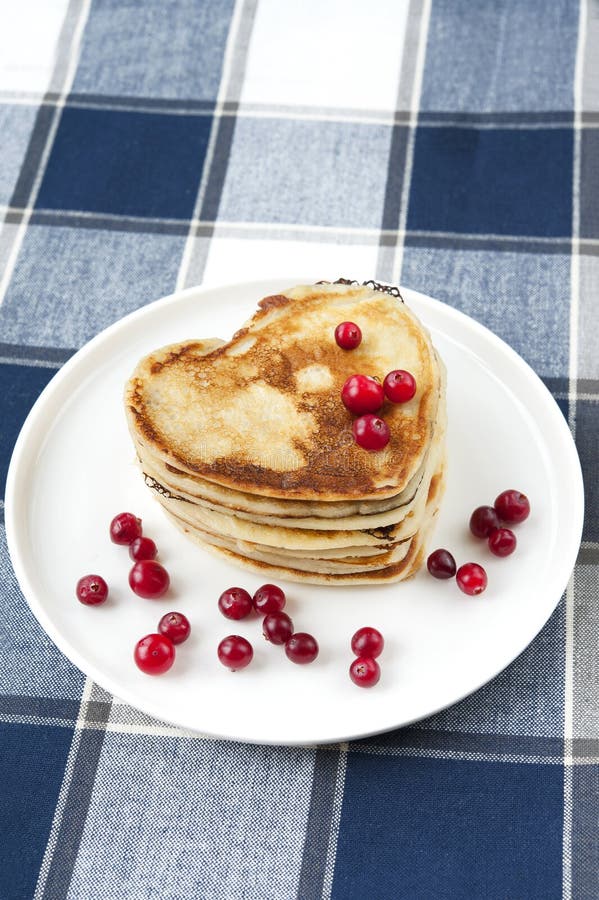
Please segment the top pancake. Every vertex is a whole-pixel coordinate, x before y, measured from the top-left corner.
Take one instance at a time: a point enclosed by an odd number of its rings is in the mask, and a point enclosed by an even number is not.
[[[420,467],[428,449],[436,419],[440,387],[439,366],[427,331],[400,299],[365,287],[327,284],[296,287],[260,302],[258,311],[228,342],[192,340],[155,351],[141,361],[126,386],[125,405],[132,436],[169,464],[206,480],[249,493],[284,499],[332,501],[391,497],[400,492]],[[415,398],[404,405],[386,402],[381,414],[390,426],[391,440],[383,451],[371,453],[356,445],[350,432],[354,416],[344,408],[340,395],[345,379],[358,372],[383,379],[389,371],[400,368],[410,370],[418,383]],[[347,320],[358,323],[364,336],[359,347],[351,351],[340,349],[333,338],[336,325]]]

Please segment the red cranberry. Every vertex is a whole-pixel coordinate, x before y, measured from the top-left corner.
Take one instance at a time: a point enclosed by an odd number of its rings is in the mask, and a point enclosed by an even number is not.
[[[252,599],[249,593],[242,588],[237,587],[233,587],[224,591],[220,596],[218,602],[218,606],[222,614],[229,619],[238,620],[246,617],[252,610]]]
[[[154,560],[139,560],[133,566],[129,574],[129,584],[132,590],[139,596],[149,599],[157,599],[164,595],[168,589],[170,584],[170,579],[167,571],[162,565]]]
[[[456,573],[456,564],[453,555],[445,549],[439,548],[430,554],[427,560],[427,569],[432,576],[439,579],[448,579],[453,577]]]
[[[178,612],[171,612],[164,615],[160,620],[158,626],[158,631],[171,640],[173,644],[177,645],[182,643],[188,638],[191,629],[188,619],[182,614]]]
[[[353,660],[349,669],[350,679],[358,686],[368,688],[377,684],[380,678],[380,668],[376,660],[370,657],[362,656]]]
[[[280,611],[284,608],[286,601],[286,597],[284,591],[279,587],[273,584],[264,584],[255,593],[253,597],[253,605],[257,612],[263,615]]]
[[[487,586],[488,581],[485,570],[479,565],[475,563],[469,562],[461,566],[458,570],[456,576],[458,587],[466,594],[473,596],[481,594]]]
[[[360,374],[356,374],[347,379],[343,386],[341,394],[343,403],[349,411],[357,415],[376,412],[380,409],[384,401],[384,391],[382,385],[372,377]]]
[[[150,538],[141,536],[134,539],[132,543],[129,546],[129,554],[132,560],[136,561],[144,559],[154,559],[157,554],[157,550],[155,542]]]
[[[490,506],[480,506],[472,512],[469,524],[470,530],[475,537],[480,538],[487,538],[491,531],[499,527],[499,520],[496,512],[494,508]]]
[[[528,498],[522,493],[516,490],[506,490],[499,495],[495,501],[495,509],[500,519],[509,523],[519,523],[525,520],[529,516],[530,510],[530,504]]]
[[[366,626],[359,629],[353,636],[351,640],[351,648],[353,653],[357,656],[363,656],[371,658],[375,658],[379,656],[383,650],[384,646],[384,639],[381,633],[377,629]]]
[[[359,327],[355,323],[347,321],[339,324],[335,330],[335,339],[339,347],[348,350],[355,349],[360,343],[362,339],[362,333]]]
[[[136,645],[134,652],[135,662],[142,672],[151,675],[157,675],[162,674],[169,670],[173,664],[175,657],[175,649],[172,641],[162,634],[154,633],[141,638]]]
[[[505,528],[496,528],[490,534],[488,540],[488,545],[491,552],[498,557],[505,557],[510,555],[516,549],[517,541],[515,534],[512,530]]]
[[[388,443],[390,439],[390,434],[388,425],[384,420],[372,414],[367,414],[361,416],[355,420],[352,425],[352,432],[355,440],[358,445],[363,448],[370,451],[377,451],[383,449]]]
[[[102,603],[106,600],[108,593],[108,587],[106,581],[100,576],[91,574],[83,577],[78,580],[76,587],[76,595],[78,600],[85,605],[97,605]]]
[[[119,514],[113,518],[110,524],[110,537],[113,542],[120,545],[130,545],[134,540],[142,535],[142,524],[141,520],[131,513],[126,512]]]
[[[217,655],[220,662],[226,667],[234,671],[244,668],[250,663],[253,657],[253,649],[250,643],[244,637],[236,635],[231,635],[224,638],[219,644],[217,650]]]
[[[286,643],[293,634],[293,623],[289,616],[283,612],[275,612],[267,615],[263,621],[263,633],[265,638],[274,644],[281,645]]]
[[[387,374],[383,382],[384,392],[387,398],[394,403],[403,403],[407,402],[413,398],[416,392],[417,387],[416,382],[412,374],[405,370],[393,370]]]
[[[295,633],[285,642],[285,651],[288,658],[293,662],[297,664],[308,664],[315,660],[319,651],[318,643],[313,636],[307,633]]]

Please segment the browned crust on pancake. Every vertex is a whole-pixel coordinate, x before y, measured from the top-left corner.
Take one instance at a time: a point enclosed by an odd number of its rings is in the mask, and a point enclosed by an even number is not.
[[[174,496],[178,499],[189,503],[193,506],[202,505],[203,499],[200,495],[195,494],[183,489],[178,489],[163,483],[152,474],[146,471],[147,467],[138,459],[146,484],[158,493],[165,497]],[[371,528],[358,529],[364,533],[386,542],[383,546],[390,548],[395,545],[396,541],[388,540],[396,525],[395,523],[390,525],[382,525]],[[246,512],[243,508],[233,503],[227,503],[216,501],[204,501],[208,507],[222,513],[228,512],[233,515]],[[292,515],[277,512],[274,518],[285,520],[300,520],[313,517],[308,513],[304,516]],[[360,514],[365,524],[367,524],[370,516],[378,517],[384,513],[378,512]],[[396,509],[401,509],[413,501],[416,491],[404,504],[400,504]],[[413,517],[413,512],[411,511],[403,517],[406,521]],[[263,524],[270,524],[258,514]]]
[[[272,295],[266,297],[259,301],[258,305],[262,310],[266,310],[288,304],[290,302],[290,298],[282,294]]]
[[[433,502],[439,493],[442,486],[443,480],[443,473],[436,473],[432,478],[429,487],[427,498],[427,504]]]
[[[177,344],[177,349],[174,349],[167,353],[163,359],[154,361],[150,368],[151,375],[156,375],[164,368],[174,364],[183,356],[187,355],[191,352],[202,348],[201,342],[191,342],[183,346]]]
[[[142,379],[134,376],[130,382],[126,402],[129,413],[141,435],[154,446],[155,450],[185,472],[202,477],[225,486],[277,498],[330,499],[337,497],[360,499],[391,496],[404,486],[414,471],[414,464],[430,441],[436,408],[433,384],[419,386],[416,416],[406,416],[400,404],[386,403],[382,413],[390,427],[391,439],[385,452],[389,458],[384,467],[390,483],[381,484],[373,461],[379,454],[370,454],[355,444],[351,431],[353,417],[340,400],[342,385],[351,374],[361,371],[359,349],[350,353],[340,349],[332,339],[308,347],[302,342],[299,317],[298,340],[281,347],[258,341],[245,355],[260,374],[258,378],[239,375],[236,385],[232,377],[230,389],[245,387],[262,378],[283,394],[297,394],[297,410],[314,417],[315,429],[308,443],[293,442],[306,463],[299,468],[282,471],[244,459],[242,447],[237,453],[209,460],[178,451],[167,437],[159,432],[146,405]],[[200,366],[205,373],[225,355],[230,346],[247,334],[247,327],[241,329],[231,341],[205,353],[201,340],[166,349],[164,358],[154,360],[148,370],[156,376],[165,368],[176,369],[176,376],[192,381]],[[325,366],[333,373],[333,385],[324,392],[298,392],[295,383],[295,373],[316,363]],[[259,321],[274,308],[297,302],[281,294],[263,298],[252,321]],[[415,327],[410,337],[419,345],[424,356],[430,352],[427,340]],[[301,299],[301,305],[322,297],[322,293],[316,288]],[[293,317],[285,319],[286,334],[293,334],[295,325]],[[387,372],[366,372],[382,379]],[[227,361],[230,370],[234,371],[235,363]]]

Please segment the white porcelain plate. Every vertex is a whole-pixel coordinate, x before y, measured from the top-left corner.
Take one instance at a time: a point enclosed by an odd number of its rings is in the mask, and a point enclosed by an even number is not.
[[[157,718],[214,736],[264,743],[299,744],[345,740],[397,728],[455,703],[495,676],[531,642],[555,608],[573,568],[582,530],[583,495],[580,465],[566,422],[544,385],[515,352],[485,328],[443,304],[407,289],[405,300],[428,327],[448,369],[448,487],[431,547],[449,547],[459,562],[478,561],[488,570],[489,587],[478,599],[462,595],[454,581],[436,581],[424,570],[405,584],[372,587],[325,587],[282,583],[296,629],[315,634],[321,651],[313,665],[297,666],[288,661],[282,648],[265,643],[258,618],[230,623],[217,611],[217,597],[226,588],[238,584],[253,592],[261,583],[259,576],[219,560],[186,539],[166,520],[136,467],[122,407],[123,385],[140,357],[163,344],[196,337],[229,337],[254,310],[258,299],[303,280],[299,278],[191,289],[160,300],[130,315],[93,339],[58,372],[32,409],[16,445],[7,484],[6,519],[9,546],[15,571],[33,612],[54,642],[78,667],[119,698]],[[130,565],[127,549],[110,543],[107,526],[115,514],[126,509],[142,516],[145,533],[154,538],[173,582],[167,597],[152,602],[133,595],[126,582]],[[497,559],[467,532],[470,512],[508,487],[527,493],[533,512],[517,529],[518,548],[512,557]],[[155,629],[162,614],[173,609],[186,613],[192,624],[192,637],[178,648],[174,667],[164,676],[150,677],[138,671],[131,657],[136,640]],[[373,690],[358,689],[348,678],[351,634],[364,624],[378,627],[385,636],[381,681]],[[254,660],[248,669],[232,674],[217,661],[216,644],[230,632],[244,635],[254,644]],[[77,578],[91,572],[103,575],[110,585],[110,599],[101,607],[84,607],[74,597]]]

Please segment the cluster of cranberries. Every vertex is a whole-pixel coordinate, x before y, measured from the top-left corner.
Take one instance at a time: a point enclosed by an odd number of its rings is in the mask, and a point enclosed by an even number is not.
[[[129,585],[137,595],[147,599],[161,598],[169,588],[170,578],[165,568],[156,561],[157,547],[153,540],[142,535],[142,521],[132,513],[124,512],[114,517],[110,524],[109,532],[112,542],[129,547],[129,554],[134,563],[129,575]],[[137,665],[144,673],[153,675],[162,674],[172,667],[175,656],[175,646],[186,640],[190,633],[190,623],[184,615],[178,612],[169,612],[160,619],[157,632],[144,636],[137,644],[134,650],[134,659]],[[104,602],[108,595],[108,585],[101,576],[92,574],[80,578],[76,586],[76,595],[80,602],[86,605],[97,605]]]
[[[142,525],[141,520],[131,513],[121,513],[114,517],[110,524],[110,536],[113,543],[129,546],[129,554],[134,563],[129,574],[129,584],[131,588],[137,595],[147,599],[157,599],[164,595],[169,588],[170,580],[168,573],[164,567],[156,561],[157,549],[154,541],[142,535]]]
[[[189,636],[191,629],[189,621],[181,612],[170,612],[163,615],[158,624],[158,631],[147,635],[139,640],[134,649],[134,659],[139,669],[146,674],[155,675],[163,674],[171,668],[175,659],[175,646],[184,642]]]
[[[372,687],[377,684],[380,678],[380,667],[376,658],[382,653],[384,646],[384,640],[382,635],[377,629],[367,626],[359,629],[353,636],[351,640],[351,649],[356,657],[352,662],[349,669],[350,678],[358,687]]]
[[[295,632],[292,620],[284,610],[286,599],[284,591],[274,584],[264,584],[251,596],[247,590],[239,587],[228,588],[219,597],[218,606],[222,614],[227,618],[234,620],[244,619],[254,612],[263,616],[262,629],[264,639],[276,645],[284,645],[286,655],[290,661],[300,665],[311,663],[318,657],[319,649],[317,641],[311,634],[304,632]],[[370,627],[363,627],[354,634],[351,641],[351,648],[356,657],[350,665],[349,673],[352,681],[360,687],[371,687],[378,683],[380,676],[380,668],[376,659],[384,648],[384,639],[380,632]],[[239,635],[228,635],[218,644],[217,653],[219,661],[232,671],[244,668],[253,660],[253,647],[247,639]]]
[[[502,521],[509,524],[517,524],[524,521],[530,513],[530,506],[527,496],[516,490],[506,490],[497,497],[493,506],[481,506],[473,511],[469,524],[470,530],[475,537],[487,539],[489,548],[494,555],[501,557],[507,556],[515,551],[517,543],[516,536],[512,530],[501,525]]]
[[[155,560],[157,549],[153,540],[142,535],[142,524],[140,519],[130,512],[124,512],[114,517],[110,524],[109,533],[113,543],[129,546],[129,554],[134,563],[129,574],[129,583],[132,590],[141,597],[152,599],[159,598],[168,590],[170,579],[167,570]],[[105,580],[100,575],[88,575],[79,579],[76,588],[76,595],[80,602],[87,605],[96,605],[104,602],[108,595],[108,587]]]
[[[377,451],[382,449],[389,443],[390,433],[387,423],[376,414],[380,411],[386,399],[394,403],[404,403],[410,401],[416,393],[416,381],[410,372],[403,370],[393,370],[387,374],[382,384],[374,377],[361,374],[353,375],[345,381],[341,394],[342,401],[348,410],[359,417],[353,421],[352,432],[355,440],[358,445],[370,451]],[[335,340],[342,349],[354,349],[361,343],[362,335],[359,326],[351,322],[342,322],[335,330]]]
[[[286,603],[286,596],[281,588],[273,584],[264,584],[251,596],[245,589],[238,587],[227,588],[219,597],[218,606],[222,614],[229,619],[240,620],[255,612],[263,616],[262,631],[266,640],[277,645],[284,645],[287,658],[297,664],[308,664],[315,660],[319,651],[318,643],[312,635],[304,632],[295,632],[292,620],[283,610]],[[240,635],[229,635],[222,640],[217,649],[218,660],[225,666],[233,671],[246,667],[253,659],[253,648],[249,641]]]
[[[511,489],[499,494],[493,506],[480,506],[475,509],[470,518],[469,527],[471,532],[476,538],[487,539],[489,550],[498,557],[506,557],[515,550],[517,542],[514,532],[500,523],[516,524],[524,521],[530,513],[530,504],[528,498],[519,491]],[[470,562],[466,563],[456,570],[455,559],[449,551],[441,548],[430,554],[427,561],[427,567],[430,574],[439,579],[447,579],[455,577],[459,588],[468,595],[478,595],[484,591],[488,583],[487,575],[483,567],[476,563]]]
[[[429,555],[427,562],[427,567],[430,574],[439,579],[447,579],[455,577],[459,588],[466,594],[473,596],[481,594],[486,589],[488,581],[486,572],[482,566],[473,562],[468,562],[457,568],[453,555],[447,549],[438,549]]]

